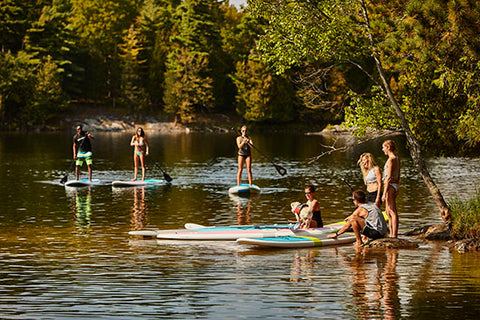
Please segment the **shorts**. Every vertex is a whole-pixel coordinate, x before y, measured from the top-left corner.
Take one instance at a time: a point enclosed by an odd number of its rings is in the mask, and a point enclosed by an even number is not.
[[[376,230],[372,228],[367,225],[366,225],[362,231],[361,233],[371,239],[376,240],[374,239],[379,239],[385,237],[381,233]]]
[[[88,167],[89,166],[93,164],[92,154],[93,155],[91,151],[87,151],[89,152],[78,152],[76,162],[76,166],[81,166],[83,165],[83,161],[85,161]]]
[[[366,195],[366,201],[369,202],[375,202],[376,200],[376,196],[377,198],[378,191],[375,191],[371,192],[367,192]],[[381,194],[379,199],[380,201],[380,205],[381,203]]]

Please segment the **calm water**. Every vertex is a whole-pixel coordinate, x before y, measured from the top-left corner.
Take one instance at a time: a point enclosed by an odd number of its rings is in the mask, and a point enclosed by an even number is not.
[[[152,226],[163,229],[180,228],[187,222],[211,225],[282,222],[291,217],[289,202],[303,200],[303,185],[317,184],[324,222],[341,220],[352,211],[349,188],[340,180],[345,179],[355,187],[362,187],[362,181],[356,161],[362,152],[372,151],[382,166],[386,158],[380,152],[381,140],[353,146],[348,152],[331,155],[309,164],[309,160],[322,152],[321,144],[333,143],[319,136],[287,135],[252,135],[258,148],[288,170],[288,176],[279,176],[273,166],[254,151],[254,182],[262,187],[262,195],[247,199],[228,196],[227,189],[235,183],[236,166],[234,136],[229,134],[148,135],[151,146],[148,176],[155,179],[163,177],[152,165],[156,160],[174,180],[172,185],[147,188],[112,189],[107,183],[119,179],[131,179],[132,151],[129,146],[130,134],[97,132],[93,143],[95,159],[94,177],[103,180],[106,185],[77,189],[64,187],[58,183],[70,165],[72,133],[0,134],[0,319],[226,319],[374,319],[477,319],[480,308],[480,254],[472,253],[461,255],[435,243],[421,242],[418,250],[388,250],[357,252],[350,246],[293,250],[256,250],[229,242],[161,242],[135,239],[128,236],[129,230]],[[407,153],[402,151],[402,189],[399,199],[401,233],[415,227],[440,221],[439,215]],[[446,198],[471,196],[480,180],[480,161],[460,158],[430,158],[427,164]]]

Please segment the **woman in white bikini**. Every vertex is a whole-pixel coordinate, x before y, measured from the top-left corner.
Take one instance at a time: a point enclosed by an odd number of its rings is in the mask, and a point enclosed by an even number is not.
[[[400,174],[400,160],[396,153],[396,149],[395,142],[391,140],[386,140],[382,145],[382,150],[388,158],[384,167],[383,177],[384,189],[382,199],[385,203],[385,210],[389,220],[390,237],[395,238],[398,236],[398,228],[399,222],[396,204],[396,198],[399,190]]]
[[[364,182],[367,188],[366,199],[367,202],[374,202],[380,209],[381,203],[381,193],[382,177],[380,169],[375,163],[373,155],[370,153],[363,153],[360,157],[358,163],[361,169],[363,176]]]
[[[144,157],[149,155],[149,146],[147,141],[145,137],[145,133],[140,126],[136,131],[135,135],[132,137],[130,145],[134,147],[134,178],[131,180],[133,181],[137,180],[138,169],[139,161],[142,169],[142,181],[146,180],[145,179],[145,172],[146,172],[144,164]]]

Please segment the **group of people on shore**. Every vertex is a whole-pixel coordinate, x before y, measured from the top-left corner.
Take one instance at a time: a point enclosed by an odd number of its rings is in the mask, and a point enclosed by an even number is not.
[[[399,221],[396,205],[396,198],[399,190],[400,176],[400,160],[396,153],[396,146],[394,141],[390,140],[385,140],[382,145],[382,150],[388,158],[384,166],[382,175],[380,168],[377,166],[371,153],[363,153],[360,157],[358,163],[361,169],[366,187],[366,193],[362,190],[356,190],[352,192],[352,200],[355,206],[357,207],[353,213],[345,219],[346,223],[343,227],[334,234],[328,236],[331,238],[336,238],[341,234],[350,230],[354,231],[356,238],[356,245],[362,246],[367,239],[373,240],[385,237],[388,231],[390,238],[397,238]],[[319,227],[323,226],[319,206],[319,202],[315,198],[315,187],[310,185],[305,188],[305,195],[307,199],[306,205],[310,213],[307,217],[307,227]],[[385,213],[388,220],[388,226],[380,207],[385,202]]]

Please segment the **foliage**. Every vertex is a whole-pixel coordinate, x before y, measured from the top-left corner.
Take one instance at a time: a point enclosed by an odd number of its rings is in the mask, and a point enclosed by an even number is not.
[[[180,117],[181,122],[187,123],[192,121],[196,110],[203,108],[209,109],[213,107],[214,96],[212,90],[214,80],[204,75],[208,74],[208,60],[207,55],[197,52],[193,52],[186,48],[182,48],[168,56],[167,71],[165,77],[165,111]]]
[[[352,104],[346,108],[346,124],[356,127],[358,135],[364,133],[369,125],[379,129],[398,124],[391,121],[392,112],[389,104],[383,103],[387,92],[375,89],[381,82],[368,57],[378,56],[383,63],[384,72],[396,98],[405,114],[410,127],[421,143],[436,151],[459,152],[458,145],[464,138],[472,145],[479,140],[475,127],[478,111],[478,86],[473,79],[478,79],[477,67],[480,50],[478,37],[480,10],[477,2],[468,0],[392,1],[383,0],[372,2],[366,2],[361,0],[319,1],[300,0],[282,1],[251,0],[249,4],[252,12],[256,18],[265,18],[268,22],[268,26],[257,44],[264,61],[281,73],[290,68],[308,65],[320,73],[327,68],[336,68],[349,63],[368,75],[368,86],[361,89],[350,87],[349,96],[353,99],[343,98]],[[370,19],[368,28],[363,16],[363,3]],[[367,31],[373,36],[370,41]]]
[[[245,120],[258,122],[267,121],[284,122],[293,120],[294,116],[294,108],[295,104],[293,90],[291,83],[286,75],[280,76],[270,73],[263,63],[251,59],[245,62],[237,62],[237,71],[233,77],[234,82],[238,90],[237,101],[237,111]]]
[[[121,77],[121,81],[120,102],[134,111],[142,111],[147,105],[146,95],[139,73],[141,66],[145,61],[139,60],[139,54],[143,49],[139,42],[138,35],[133,24],[132,25],[125,35],[123,43],[119,45],[119,56],[121,59],[121,66],[122,70]]]
[[[454,239],[477,238],[477,240],[480,236],[480,190],[477,189],[476,195],[469,199],[464,200],[457,198],[453,199],[450,204],[453,221],[451,233]]]

